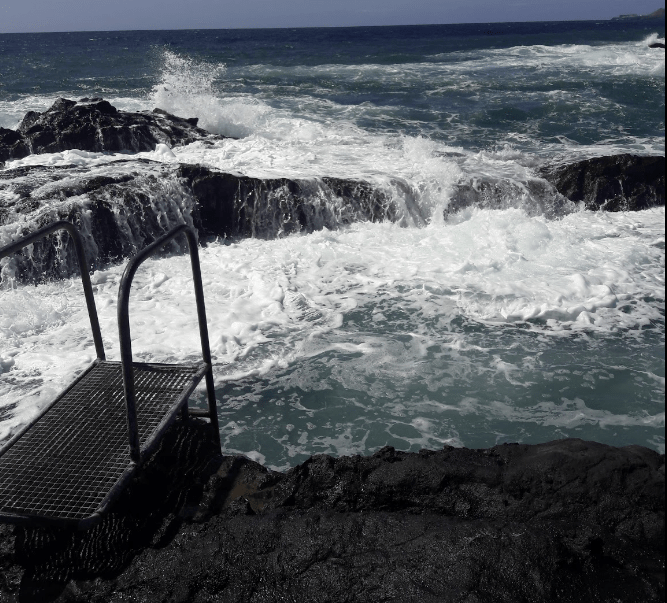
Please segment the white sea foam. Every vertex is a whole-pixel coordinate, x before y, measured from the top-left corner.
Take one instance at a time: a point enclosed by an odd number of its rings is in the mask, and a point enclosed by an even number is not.
[[[476,51],[462,51],[457,54],[462,60],[452,61],[452,53],[434,55],[431,59],[447,61],[442,67],[451,72],[473,73],[490,69],[499,71],[517,69],[521,72],[528,69],[533,69],[546,74],[550,72],[568,76],[568,70],[599,74],[608,74],[616,76],[641,74],[659,76],[661,68],[664,75],[665,54],[648,47],[651,42],[661,41],[655,33],[642,40],[635,42],[607,43],[599,45],[570,44],[556,45],[536,45]]]
[[[236,431],[222,427],[228,451],[240,451],[246,437],[270,438],[261,446],[247,444],[257,454],[269,454],[275,467],[308,452],[354,453],[391,441],[407,448],[471,442],[457,416],[486,414],[491,424],[506,421],[560,429],[660,426],[664,413],[638,413],[630,407],[589,412],[584,402],[562,403],[559,398],[523,407],[510,402],[451,396],[445,399],[435,392],[456,385],[458,391],[473,391],[476,378],[491,379],[498,386],[531,390],[554,368],[532,360],[520,333],[534,332],[544,354],[563,337],[612,337],[621,332],[627,343],[633,331],[640,342],[643,329],[660,323],[664,306],[664,248],[653,244],[664,235],[664,209],[624,214],[576,213],[554,223],[516,210],[494,211],[473,209],[460,215],[456,222],[416,229],[387,224],[359,224],[334,232],[325,231],[270,241],[245,240],[233,245],[212,244],[201,251],[210,336],[218,384],[257,379],[269,390],[274,379],[316,391],[334,377],[342,391],[366,391],[328,429],[325,409],[310,408],[305,400],[281,411],[284,423],[260,437],[245,416],[257,398],[238,397],[235,409],[226,409],[224,417],[236,423]],[[31,416],[93,358],[93,350],[79,281],[75,280],[0,291],[2,347],[1,435],[7,435]],[[196,359],[199,348],[187,257],[180,256],[148,261],[137,276],[130,305],[133,351],[138,360],[172,362]],[[116,298],[122,265],[94,273],[92,278],[108,357],[117,357]],[[461,318],[486,330],[522,324],[520,331],[504,331],[502,347],[455,326]],[[302,366],[327,364],[331,357],[330,367],[316,378],[303,373]],[[664,382],[646,377],[650,386],[664,393]],[[289,423],[303,434],[277,433]],[[275,445],[283,452],[268,452]],[[308,431],[305,421],[317,427]]]

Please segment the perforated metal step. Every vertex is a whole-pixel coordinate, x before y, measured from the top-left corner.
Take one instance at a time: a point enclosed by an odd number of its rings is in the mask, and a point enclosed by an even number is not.
[[[34,422],[10,441],[0,452],[0,518],[15,522],[19,520],[93,523],[106,509],[134,471],[135,465],[131,460],[128,442],[128,429],[121,363],[97,360]],[[206,363],[194,365],[178,365],[133,363],[138,433],[142,459],[182,407],[209,367]]]

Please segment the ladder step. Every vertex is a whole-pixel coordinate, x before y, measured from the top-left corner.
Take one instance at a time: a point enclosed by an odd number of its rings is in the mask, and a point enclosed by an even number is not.
[[[190,416],[197,417],[203,417],[210,418],[210,411],[202,409],[194,408],[188,408],[188,413]]]

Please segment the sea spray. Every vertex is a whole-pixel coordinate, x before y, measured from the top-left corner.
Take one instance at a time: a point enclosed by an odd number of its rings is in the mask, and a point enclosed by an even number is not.
[[[221,82],[226,70],[225,64],[198,61],[192,58],[181,56],[170,50],[161,50],[157,63],[161,63],[160,80],[152,89],[149,98],[150,104],[182,117],[198,116],[201,127],[213,133],[233,137],[245,137],[252,133],[254,125],[269,111],[269,107],[250,98],[221,98]]]

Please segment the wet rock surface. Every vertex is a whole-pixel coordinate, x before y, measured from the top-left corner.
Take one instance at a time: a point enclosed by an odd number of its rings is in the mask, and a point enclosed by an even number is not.
[[[26,114],[16,130],[0,128],[0,161],[23,158],[31,154],[52,153],[75,149],[94,152],[132,152],[153,151],[158,143],[175,146],[213,137],[209,133],[197,126],[198,118],[182,119],[157,108],[150,113],[121,112],[107,101],[97,98],[77,101],[60,98],[46,111],[42,113],[31,111]]]
[[[428,222],[411,191],[394,183],[401,194],[399,200],[392,191],[378,188],[364,181],[324,177],[315,179],[257,178],[226,173],[202,165],[170,164],[135,157],[94,166],[24,166],[0,171],[0,246],[59,219],[74,222],[83,236],[91,269],[98,269],[132,255],[178,224],[186,223],[197,229],[201,239],[273,238],[294,233],[338,228],[359,221],[388,221],[422,226]],[[520,207],[531,215],[557,218],[577,210],[582,202],[587,208],[613,211],[641,209],[664,204],[664,161],[656,158],[625,156],[586,161],[574,166],[544,168],[545,177],[555,184],[538,177],[525,183],[489,179],[458,183],[445,212],[446,217],[471,206],[493,209]],[[78,268],[68,242],[56,247],[49,240],[36,244],[29,258],[15,260],[14,273],[28,279],[75,274]]]
[[[188,185],[196,202],[195,222],[201,233],[218,237],[243,237],[272,238],[297,232],[310,232],[327,228],[332,229],[359,221],[395,221],[400,218],[398,211],[385,194],[363,181],[328,178],[295,180],[285,178],[265,179],[228,174],[200,165],[181,165],[178,169],[178,174]]]
[[[588,210],[621,211],[632,211],[665,205],[665,157],[658,157],[621,154],[612,156],[589,159],[571,164],[545,167],[540,171],[540,175],[553,184],[559,192],[573,202],[583,202]]]
[[[0,528],[0,601],[458,601],[573,601],[664,601],[664,455],[636,446],[617,448],[575,439],[536,445],[505,445],[483,450],[457,449],[403,453],[387,447],[368,457],[314,457],[285,473],[272,472],[244,457],[219,457],[205,425],[194,421],[175,425],[164,444],[101,525],[85,533],[62,533],[7,527]]]
[[[0,247],[58,220],[68,220],[76,225],[84,240],[87,258],[92,269],[98,269],[132,255],[178,224],[187,223],[197,230],[202,241],[209,239],[272,238],[293,233],[335,228],[358,221],[399,220],[396,208],[385,194],[362,181],[327,178],[309,180],[263,179],[228,174],[200,165],[168,164],[142,159],[127,159],[92,167],[64,166],[26,166],[0,171]],[[66,236],[61,245],[54,245],[52,238],[36,243],[28,255],[18,256],[3,271],[27,280],[76,274],[78,269],[71,242]]]
[[[446,218],[466,208],[474,207],[497,210],[513,208],[519,208],[532,216],[544,216],[548,219],[556,219],[578,210],[578,205],[559,192],[551,183],[541,178],[536,177],[525,182],[518,182],[510,179],[488,178],[474,178],[468,181],[458,183],[444,212]]]

